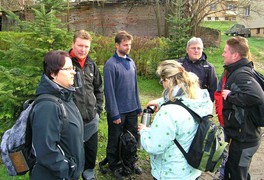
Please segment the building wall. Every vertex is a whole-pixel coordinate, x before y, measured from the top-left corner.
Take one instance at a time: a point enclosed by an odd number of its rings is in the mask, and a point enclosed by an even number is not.
[[[147,36],[154,37],[158,35],[157,23],[154,6],[144,4],[136,5],[138,4],[128,6],[124,4],[118,3],[114,3],[112,4],[106,4],[103,6],[99,6],[89,5],[77,7],[70,10],[69,23],[70,21],[69,28],[72,31],[83,29],[104,35],[111,35],[116,32],[120,30],[125,30],[134,35],[143,36]],[[164,35],[165,27],[164,9],[165,8],[161,7],[161,35]]]

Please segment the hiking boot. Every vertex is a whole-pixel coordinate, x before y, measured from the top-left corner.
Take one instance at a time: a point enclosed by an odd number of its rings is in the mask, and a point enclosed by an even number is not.
[[[138,166],[135,164],[134,163],[133,168],[134,173],[139,175],[143,173],[143,172],[142,168]]]
[[[124,180],[124,178],[122,174],[122,168],[118,168],[112,171],[112,172],[114,176],[117,180]]]

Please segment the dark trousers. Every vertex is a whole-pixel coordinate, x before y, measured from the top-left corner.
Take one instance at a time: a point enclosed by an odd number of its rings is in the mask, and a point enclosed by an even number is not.
[[[224,179],[227,180],[250,180],[250,175],[248,172],[253,155],[255,154],[260,145],[260,141],[255,143],[243,143],[236,141],[232,141],[229,146],[229,152],[227,161],[225,165]]]
[[[119,137],[123,130],[127,130],[131,132],[135,137],[138,141],[138,138],[139,136],[137,131],[138,121],[138,116],[136,111],[132,111],[134,112],[124,113],[126,114],[121,114],[121,123],[119,124],[114,124],[109,114],[107,114],[108,130],[108,137],[107,152],[107,156],[109,167],[112,170],[116,170],[114,169],[118,168],[118,164],[120,160],[119,157]]]
[[[87,169],[94,169],[96,161],[97,152],[98,142],[98,130],[96,133],[92,135],[90,139],[88,141],[84,142],[85,159],[85,165],[84,170]]]

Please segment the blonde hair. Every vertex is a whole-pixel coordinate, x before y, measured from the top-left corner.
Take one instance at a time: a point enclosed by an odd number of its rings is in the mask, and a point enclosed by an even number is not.
[[[184,67],[182,67],[180,63],[179,63],[174,60],[166,60],[162,62],[161,62],[157,69],[157,73],[160,77],[160,78],[164,80],[168,80],[167,93],[168,91],[168,97],[170,101],[175,101],[175,97],[173,95],[173,89],[177,84],[190,99],[194,99],[197,98],[197,91],[199,88],[199,78],[193,73],[185,71]],[[166,91],[162,92],[165,93],[165,92]]]
[[[92,38],[90,34],[88,34],[90,33],[84,30],[79,30],[74,33],[73,42],[75,43],[77,38],[83,39],[87,40],[92,41]]]

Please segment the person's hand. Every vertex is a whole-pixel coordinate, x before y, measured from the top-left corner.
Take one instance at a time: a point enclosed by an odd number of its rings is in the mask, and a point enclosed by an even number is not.
[[[120,118],[118,119],[112,122],[115,124],[120,124],[121,123],[121,119]]]
[[[138,114],[139,117],[142,116],[143,112],[141,112],[139,113]]]
[[[140,123],[138,125],[138,132],[140,132],[143,128],[147,128],[146,127],[144,124]]]
[[[222,96],[224,99],[225,101],[228,95],[231,91],[226,89],[222,90]]]
[[[155,111],[156,113],[159,109],[159,106],[157,102],[153,100],[154,101],[149,101],[146,106],[146,107],[151,106],[155,106],[156,108],[155,107]]]

